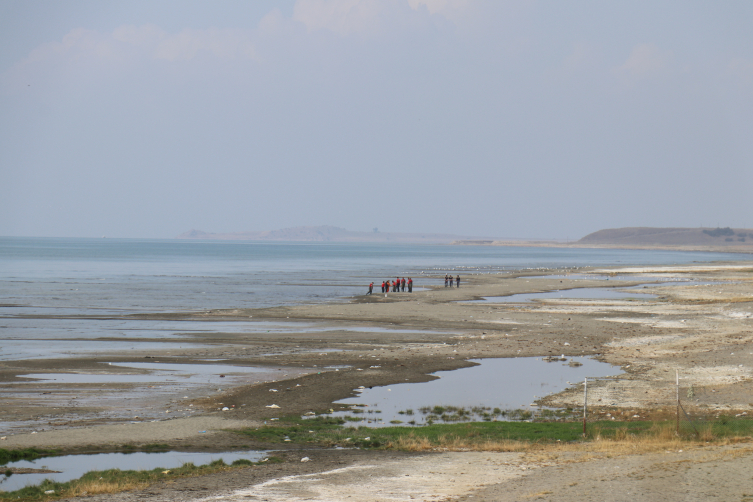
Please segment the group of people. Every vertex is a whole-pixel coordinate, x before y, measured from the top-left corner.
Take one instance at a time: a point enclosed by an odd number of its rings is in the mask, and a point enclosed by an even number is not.
[[[413,285],[412,278],[400,278],[398,277],[394,280],[387,280],[382,282],[381,289],[381,293],[398,292],[405,292],[407,286],[408,293],[412,293]],[[452,274],[445,274],[445,287],[455,287],[459,288],[461,279],[459,275],[453,278]],[[372,294],[374,284],[372,281],[369,285],[367,294]]]
[[[412,294],[413,284],[412,278],[408,278],[407,282],[404,276],[401,280],[399,277],[392,281],[388,280],[382,282],[382,293],[395,292],[405,292],[407,285],[408,292]],[[372,294],[373,290],[373,281],[369,285],[367,294]]]
[[[460,277],[458,274],[454,280],[452,276],[453,275],[447,274],[445,276],[445,287],[448,287],[448,283],[449,283],[449,287],[453,287],[453,281],[455,281],[456,287],[458,287],[459,289],[460,283]]]

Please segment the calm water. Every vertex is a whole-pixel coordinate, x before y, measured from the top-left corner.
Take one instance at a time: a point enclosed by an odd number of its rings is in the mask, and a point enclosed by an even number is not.
[[[186,463],[192,463],[196,465],[203,465],[222,459],[226,464],[230,464],[236,460],[243,459],[258,462],[266,456],[266,451],[248,451],[213,453],[171,452],[147,453],[143,452],[95,454],[91,455],[71,455],[42,458],[30,461],[20,461],[8,463],[5,467],[44,469],[61,472],[30,474],[15,474],[9,477],[0,475],[0,491],[14,491],[25,487],[39,484],[47,478],[57,482],[64,482],[79,478],[88,471],[101,471],[110,469],[131,470],[151,470],[157,468],[172,468],[179,467]]]
[[[607,250],[379,244],[277,243],[119,239],[6,238],[0,240],[0,315],[33,314],[106,314],[130,312],[178,311],[236,307],[249,308],[340,300],[365,293],[367,284],[373,280],[378,287],[382,280],[397,276],[413,277],[416,287],[435,282],[423,279],[428,274],[443,274],[449,271],[462,274],[522,269],[630,264],[677,264],[690,262],[740,259],[737,254],[633,250]]]
[[[360,390],[360,396],[342,400],[338,403],[353,405],[367,405],[358,416],[363,422],[351,422],[352,425],[384,426],[394,419],[403,422],[413,421],[422,426],[427,418],[418,410],[423,407],[446,406],[499,408],[503,410],[523,409],[530,408],[532,402],[549,394],[559,392],[568,387],[582,383],[584,379],[617,375],[621,373],[620,368],[585,357],[567,358],[568,362],[546,362],[539,357],[473,360],[480,365],[449,371],[441,371],[433,374],[440,378],[427,382],[397,384]],[[351,412],[336,412],[334,416],[353,416]],[[577,361],[582,365],[574,367],[569,365],[569,361]],[[413,414],[407,415],[399,412],[413,409]]]

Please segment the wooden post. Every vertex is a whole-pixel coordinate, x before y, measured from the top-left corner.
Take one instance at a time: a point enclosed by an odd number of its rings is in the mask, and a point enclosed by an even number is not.
[[[676,370],[676,403],[677,412],[676,410],[677,415],[676,422],[676,432],[679,437],[680,429],[680,398],[679,375],[679,370]]]
[[[586,433],[586,429],[587,409],[587,376],[584,380],[584,395],[583,416],[583,434],[585,437]]]

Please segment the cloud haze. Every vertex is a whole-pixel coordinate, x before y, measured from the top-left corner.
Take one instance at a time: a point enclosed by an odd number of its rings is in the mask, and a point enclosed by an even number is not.
[[[283,2],[101,2],[7,1],[0,10],[3,34],[0,40],[0,235],[170,237],[192,228],[226,232],[325,224],[360,230],[440,232],[501,237],[576,238],[601,228],[629,226],[714,226],[753,227],[753,36],[750,31],[753,7],[749,2],[557,2],[477,0],[302,0]]]

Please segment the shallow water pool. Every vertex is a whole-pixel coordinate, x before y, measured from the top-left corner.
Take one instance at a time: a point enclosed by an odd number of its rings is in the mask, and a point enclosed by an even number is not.
[[[198,453],[173,451],[154,453],[139,452],[129,453],[113,453],[86,455],[71,455],[41,458],[29,461],[19,461],[6,464],[2,470],[9,468],[21,468],[44,469],[62,472],[26,474],[14,474],[9,477],[0,475],[0,490],[13,491],[29,486],[37,485],[47,478],[57,482],[64,482],[79,478],[87,472],[95,470],[101,471],[110,469],[131,470],[151,470],[157,468],[172,468],[179,467],[186,463],[192,463],[196,465],[204,465],[220,459],[229,464],[238,459],[245,459],[255,462],[262,460],[267,455],[267,451],[246,451],[215,453]]]
[[[613,376],[622,372],[620,368],[585,357],[569,358],[565,361],[546,362],[542,358],[527,357],[523,358],[501,358],[474,360],[479,365],[462,369],[433,373],[440,378],[428,382],[399,384],[360,390],[360,396],[339,401],[338,403],[353,405],[352,411],[334,413],[333,416],[362,418],[359,422],[351,421],[352,425],[385,426],[396,420],[407,424],[412,420],[418,425],[424,425],[430,414],[420,412],[420,408],[448,407],[483,408],[508,410],[536,408],[534,401],[547,395],[559,392],[588,378]],[[573,367],[570,363],[581,364]]]
[[[476,300],[467,303],[481,302],[488,303],[514,303],[534,301],[540,299],[604,299],[613,300],[636,299],[654,299],[658,296],[647,293],[641,293],[627,292],[622,289],[636,289],[634,288],[578,288],[576,289],[563,290],[535,293],[530,293],[516,294],[508,296],[502,296],[486,297],[482,300]]]

